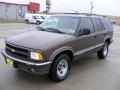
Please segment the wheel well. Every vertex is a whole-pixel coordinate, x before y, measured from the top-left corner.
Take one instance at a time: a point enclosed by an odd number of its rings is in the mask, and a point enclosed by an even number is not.
[[[37,20],[36,22],[41,22]]]
[[[110,38],[108,38],[104,41],[108,43],[109,46],[110,44]]]
[[[51,66],[50,71],[50,73],[53,67],[53,63],[54,64],[57,57],[63,54],[66,54],[70,57],[71,63],[73,59],[73,52],[69,50],[64,50],[66,51],[63,51],[56,55],[53,61]]]
[[[63,54],[67,54],[70,58],[71,62],[73,59],[73,52],[69,50],[66,50],[61,52],[55,56],[54,61],[59,55]]]

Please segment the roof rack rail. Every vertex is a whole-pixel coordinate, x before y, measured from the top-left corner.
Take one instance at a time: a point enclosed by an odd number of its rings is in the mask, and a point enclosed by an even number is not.
[[[81,15],[94,16],[98,16],[107,17],[104,15],[95,14],[87,13],[62,13],[65,14],[72,14],[77,15]]]

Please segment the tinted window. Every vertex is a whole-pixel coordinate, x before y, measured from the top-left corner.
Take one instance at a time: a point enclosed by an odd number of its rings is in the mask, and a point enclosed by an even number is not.
[[[113,30],[112,24],[110,22],[107,18],[100,19],[103,21],[106,31],[107,30]]]
[[[81,30],[88,29],[89,29],[91,33],[94,32],[94,28],[92,20],[89,18],[84,18],[82,24]]]
[[[95,18],[94,21],[98,32],[99,31],[103,31],[105,29],[103,24],[99,18]]]

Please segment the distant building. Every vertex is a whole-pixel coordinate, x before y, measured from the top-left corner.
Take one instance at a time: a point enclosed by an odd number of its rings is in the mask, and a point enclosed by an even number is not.
[[[40,11],[40,5],[41,4],[37,3],[30,2],[29,6],[28,4],[18,4],[14,3],[0,2],[0,20],[4,19],[7,20],[23,20],[25,15],[25,13],[31,12],[36,13],[34,12]]]

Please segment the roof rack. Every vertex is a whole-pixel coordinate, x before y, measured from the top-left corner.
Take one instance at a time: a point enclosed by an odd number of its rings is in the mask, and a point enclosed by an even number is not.
[[[62,13],[65,14],[69,14],[80,15],[93,16],[98,16],[107,17],[104,15],[95,14],[87,13]]]

